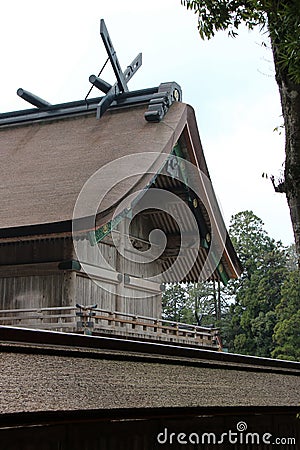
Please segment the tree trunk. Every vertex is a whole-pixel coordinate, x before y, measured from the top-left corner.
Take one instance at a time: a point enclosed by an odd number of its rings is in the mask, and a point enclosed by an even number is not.
[[[220,321],[221,319],[221,289],[220,280],[218,280],[217,289],[217,320]]]
[[[285,172],[284,191],[286,195],[292,223],[298,259],[298,265],[300,268],[300,85],[293,83],[279,65],[277,58],[276,43],[272,42],[273,51],[276,74],[276,80],[279,87],[280,96],[285,128],[285,151],[286,155],[285,166]]]
[[[217,296],[215,283],[216,283],[214,279],[213,284],[213,297],[214,311],[214,315],[216,320],[218,320],[217,317]]]
[[[282,108],[285,124],[286,141],[285,146],[286,155],[285,170],[285,191],[290,211],[294,234],[297,254],[298,254],[298,261],[300,256],[300,85],[296,86],[284,81],[282,81],[281,96]]]

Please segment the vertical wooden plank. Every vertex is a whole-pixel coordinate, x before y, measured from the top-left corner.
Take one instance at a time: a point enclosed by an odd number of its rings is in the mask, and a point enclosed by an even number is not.
[[[63,280],[63,286],[61,300],[61,306],[71,306],[75,305],[76,289],[76,273],[73,271],[64,271],[62,276]]]

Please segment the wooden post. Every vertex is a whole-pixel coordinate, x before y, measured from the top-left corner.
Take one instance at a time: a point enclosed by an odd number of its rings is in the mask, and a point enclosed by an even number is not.
[[[125,235],[124,237],[125,229],[125,222],[126,218],[120,222],[119,227],[119,239],[116,258],[116,270],[122,274],[126,273],[125,272],[124,267],[124,256],[123,258],[125,247]],[[119,312],[124,312],[124,303],[125,303],[123,298],[124,294],[124,276],[122,280],[117,286],[116,289],[115,310]]]

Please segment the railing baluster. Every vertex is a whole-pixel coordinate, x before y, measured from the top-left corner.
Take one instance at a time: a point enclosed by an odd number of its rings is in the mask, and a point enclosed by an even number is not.
[[[193,341],[199,345],[213,348],[217,348],[221,346],[220,342],[217,337],[217,329],[210,328],[176,322],[165,319],[161,319],[116,311],[107,310],[99,308],[94,308],[95,316],[94,331],[100,331],[105,334],[105,330],[114,330],[116,334],[123,333],[125,328],[129,334],[133,335],[142,331],[150,338],[151,336],[158,341],[161,338],[168,341],[174,339],[170,336],[174,336],[179,340],[178,342],[186,341],[191,343]],[[54,307],[22,309],[0,310],[0,325],[23,326],[33,328],[36,324],[36,328],[40,327],[44,329],[58,330],[68,329],[68,331],[76,331],[76,314],[77,308],[72,306]]]

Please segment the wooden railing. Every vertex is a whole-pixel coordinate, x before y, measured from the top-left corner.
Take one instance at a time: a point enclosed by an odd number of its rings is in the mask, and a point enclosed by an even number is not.
[[[194,342],[202,346],[218,349],[220,345],[217,329],[188,324],[126,313],[95,308],[82,309],[71,306],[67,307],[54,307],[34,309],[20,309],[0,310],[0,325],[5,325],[30,328],[74,332],[79,332],[87,334],[100,333],[113,335],[113,334],[154,338],[157,340],[184,342],[182,341]]]
[[[70,327],[74,323],[76,327],[76,308],[71,306],[72,307],[56,307],[24,309],[16,309],[0,310],[0,325],[8,325],[33,328],[46,329],[53,329]]]

